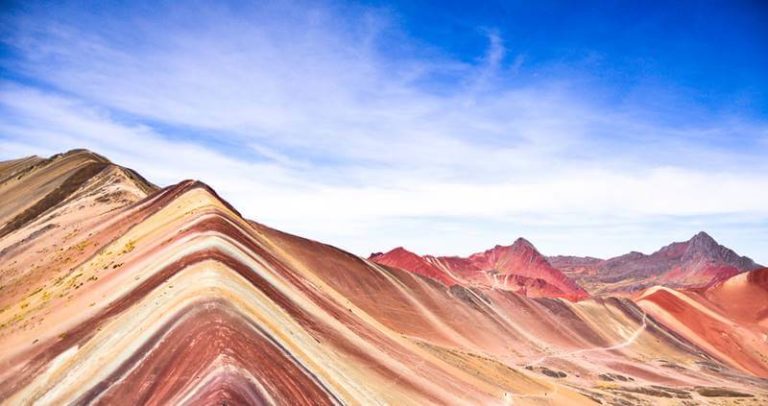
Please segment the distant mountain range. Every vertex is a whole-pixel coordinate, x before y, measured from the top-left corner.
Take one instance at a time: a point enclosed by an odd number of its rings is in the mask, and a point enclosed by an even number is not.
[[[606,260],[588,257],[554,256],[547,258],[549,262],[593,294],[604,294],[639,291],[654,285],[659,285],[676,288],[706,288],[742,272],[762,268],[748,257],[740,256],[732,250],[719,244],[709,235],[703,231],[684,242],[674,242],[649,255],[638,252],[633,252]]]
[[[740,256],[730,249],[719,244],[705,232],[700,232],[685,242],[675,242],[650,255],[634,252],[605,260],[591,257],[561,256],[544,257],[527,239],[519,238],[510,246],[497,246],[484,252],[473,254],[468,257],[419,255],[400,247],[385,253],[374,253],[368,258],[373,262],[406,270],[437,280],[447,285],[478,286],[507,290],[531,297],[559,297],[578,301],[592,295],[622,294],[636,292],[655,285],[677,288],[706,288],[742,272],[762,268],[748,257]]]

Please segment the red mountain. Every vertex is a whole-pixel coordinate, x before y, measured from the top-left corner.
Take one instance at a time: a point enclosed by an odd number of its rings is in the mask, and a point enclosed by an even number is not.
[[[532,244],[523,238],[519,238],[511,246],[498,246],[483,252],[474,254],[466,258],[453,256],[448,257],[420,256],[401,248],[397,248],[385,253],[374,254],[369,258],[376,263],[399,268],[437,280],[448,286],[457,285],[479,287],[489,287],[516,292],[531,297],[560,297],[575,301],[588,297],[586,291],[560,271],[549,264],[546,258],[538,252]]]
[[[524,240],[465,258],[422,257],[400,249],[377,257],[381,262],[404,263],[412,272],[380,265],[326,244],[286,233],[244,218],[209,186],[192,180],[159,189],[134,172],[87,151],[74,151],[49,158],[32,157],[0,163],[0,405],[139,404],[253,404],[320,405],[357,404],[434,405],[455,404],[506,405],[685,404],[768,405],[768,270],[744,272],[706,289],[685,290],[654,286],[635,298],[597,298],[578,301],[533,299],[509,291],[541,296],[561,295],[573,285]],[[703,241],[665,251],[672,259],[702,249],[710,256],[731,256]]]
[[[672,243],[649,255],[638,252],[633,252],[605,260],[578,257],[560,256],[548,258],[551,264],[587,288],[593,293],[612,293],[624,291],[636,291],[655,285],[679,288],[706,288],[740,273],[760,268],[750,258],[739,255],[730,249],[719,244],[709,235],[702,231],[687,241]]]
[[[378,264],[385,265],[402,269],[433,279],[437,280],[447,286],[451,286],[460,284],[460,282],[433,264],[432,257],[423,257],[409,251],[402,247],[398,247],[384,254],[374,254],[369,258]]]
[[[705,290],[703,294],[709,301],[715,304],[733,319],[745,324],[762,325],[762,332],[768,333],[768,268],[761,268],[736,275]]]

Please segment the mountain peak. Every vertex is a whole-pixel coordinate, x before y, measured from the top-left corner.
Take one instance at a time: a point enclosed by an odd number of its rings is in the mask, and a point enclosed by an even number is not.
[[[521,237],[516,240],[510,248],[512,252],[514,252],[522,258],[529,262],[538,261],[547,261],[544,257],[536,248],[531,242]]]
[[[458,283],[454,278],[437,268],[424,257],[407,250],[403,247],[399,246],[385,253],[372,254],[369,259],[379,264],[400,268],[424,276],[437,280],[448,286]]]
[[[385,252],[378,252],[372,253],[369,257],[369,259],[374,260],[381,260],[385,261],[392,258],[413,257],[419,257],[419,255],[412,252],[408,250],[402,246],[399,246]]]
[[[691,243],[696,243],[708,245],[719,245],[716,240],[704,231],[700,231],[692,237],[689,241]]]
[[[534,249],[535,251],[535,246],[529,241],[522,237],[518,237],[514,242],[512,246],[513,247],[525,248]]]
[[[91,160],[97,162],[108,163],[112,163],[109,159],[99,154],[87,149],[81,148],[75,148],[62,153],[55,154],[48,159],[52,161],[58,158],[67,158],[80,157]]]
[[[407,249],[402,246],[399,246],[392,249],[383,255],[392,254],[399,254],[418,255],[413,252]]]
[[[524,238],[520,237],[515,240],[512,245],[497,245],[488,250],[471,255],[469,259],[474,261],[480,268],[503,262],[507,262],[511,260],[516,261],[521,261],[526,263],[539,262],[545,262],[546,258],[541,254],[531,242]]]
[[[497,257],[506,253],[516,252],[517,253],[527,253],[539,255],[538,251],[532,243],[523,237],[519,237],[510,245],[496,245],[492,248],[482,252],[472,255],[472,257],[484,257],[493,256]]]
[[[682,257],[682,261],[706,261],[723,263],[734,267],[741,271],[750,270],[754,269],[759,266],[753,262],[750,258],[741,256],[732,250],[726,247],[721,245],[708,234],[702,231],[693,236],[686,244],[685,252]]]
[[[684,257],[693,259],[698,258],[719,258],[721,254],[725,254],[726,248],[719,245],[716,240],[706,233],[702,231],[692,237],[685,245],[685,250]]]

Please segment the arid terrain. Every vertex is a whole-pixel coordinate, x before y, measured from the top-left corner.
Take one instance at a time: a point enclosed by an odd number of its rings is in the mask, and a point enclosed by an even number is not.
[[[125,404],[169,405],[305,404],[660,405],[768,405],[768,270],[720,245],[705,232],[650,254],[632,253],[616,258],[546,257],[524,238],[465,258],[422,256],[401,248],[363,258],[322,243],[291,235],[244,218],[209,186],[192,180],[161,188],[135,172],[87,150],[75,150],[48,158],[30,157],[0,163],[0,401],[4,405]]]

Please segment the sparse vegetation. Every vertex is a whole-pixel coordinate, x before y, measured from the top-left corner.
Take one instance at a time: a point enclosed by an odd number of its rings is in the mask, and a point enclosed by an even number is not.
[[[123,248],[122,253],[122,254],[126,254],[129,253],[135,249],[135,240],[129,240],[125,245]]]
[[[696,388],[696,392],[702,396],[709,397],[752,397],[755,395],[740,392],[724,388],[718,388],[700,387]]]
[[[87,246],[91,243],[89,240],[85,240],[75,245],[73,248],[80,252],[84,251]]]

